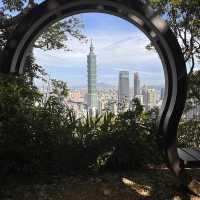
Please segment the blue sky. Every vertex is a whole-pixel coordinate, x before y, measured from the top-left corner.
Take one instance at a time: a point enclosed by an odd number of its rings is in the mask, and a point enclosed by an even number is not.
[[[138,28],[126,21],[118,17],[106,14],[95,13],[79,14],[78,16],[83,21],[85,28],[82,30],[89,40],[93,39],[95,47],[95,51],[97,56],[97,81],[107,83],[113,85],[118,85],[118,75],[120,70],[127,70],[130,74],[130,82],[132,85],[133,74],[135,71],[139,72],[141,83],[149,85],[164,85],[164,76],[161,62],[156,52],[152,51],[146,51],[145,46],[150,42],[147,38]],[[68,44],[72,52],[67,52],[63,50],[44,51],[37,49],[34,50],[34,54],[38,63],[43,66],[50,77],[66,81],[69,86],[87,85],[87,55],[89,52],[90,43],[81,43],[73,38],[70,38]],[[0,8],[2,5],[2,1],[0,0]],[[37,1],[41,3],[41,0]]]
[[[118,81],[118,75],[120,70],[126,70],[130,72],[130,80],[132,80],[134,72],[139,72],[140,78],[143,84],[152,85],[164,85],[164,76],[161,62],[156,52],[152,51],[148,51],[144,48],[149,42],[148,38],[136,27],[128,22],[120,18],[106,14],[95,13],[79,14],[78,16],[83,21],[85,28],[84,26],[83,32],[87,37],[89,39],[93,39],[95,48],[95,52],[97,56],[97,78],[98,82],[102,82],[113,85],[117,85]],[[37,62],[44,67],[48,74],[53,78],[60,79],[66,81],[69,86],[87,85],[87,55],[89,51],[90,42],[86,43],[81,43],[72,37],[68,43],[68,44],[72,52],[67,52],[63,50],[43,51],[35,48],[34,52]]]

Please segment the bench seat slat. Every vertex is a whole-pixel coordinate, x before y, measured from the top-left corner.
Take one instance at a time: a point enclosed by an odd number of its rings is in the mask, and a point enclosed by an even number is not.
[[[199,151],[196,149],[182,149],[184,150],[189,154],[196,158],[198,160],[200,160],[200,151]]]
[[[178,148],[178,153],[180,158],[185,161],[186,167],[193,168],[200,168],[200,149],[196,149],[182,148],[183,149]]]
[[[196,158],[187,153],[188,152],[184,150],[179,148],[178,151],[179,156],[182,160],[190,162],[198,161]]]

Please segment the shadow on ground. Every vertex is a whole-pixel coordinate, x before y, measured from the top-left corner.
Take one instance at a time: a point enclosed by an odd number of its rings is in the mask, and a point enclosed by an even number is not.
[[[200,200],[200,197],[189,195],[179,189],[177,180],[173,177],[169,171],[165,170],[161,171],[157,170],[145,170],[147,171],[125,172],[117,173],[113,174],[109,173],[105,173],[96,175],[77,175],[61,177],[54,176],[46,177],[23,178],[9,177],[1,188],[1,199],[4,200],[72,200],[104,200],[108,199],[121,200],[168,200],[172,199],[177,200]],[[197,179],[200,178],[200,170],[191,170],[187,172]]]

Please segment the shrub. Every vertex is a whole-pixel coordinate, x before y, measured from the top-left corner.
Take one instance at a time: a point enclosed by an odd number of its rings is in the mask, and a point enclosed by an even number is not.
[[[200,121],[196,120],[190,120],[188,121],[180,122],[178,130],[178,141],[179,147],[190,148],[199,148],[200,146]]]
[[[115,115],[111,113],[107,113],[103,116],[92,117],[88,116],[84,119],[77,119],[74,111],[66,107],[59,95],[53,93],[44,101],[43,96],[39,93],[37,89],[30,85],[21,78],[17,77],[15,79],[8,77],[4,78],[2,77],[0,81],[0,169],[1,173],[23,173],[27,174],[40,173],[67,173],[73,170],[81,170],[90,168],[95,169],[134,169],[143,166],[148,163],[154,163],[160,160],[157,146],[155,142],[156,131],[154,122],[151,118],[151,112],[147,113],[143,112],[141,105],[136,100],[133,109],[126,112]],[[153,159],[151,155],[156,155]]]

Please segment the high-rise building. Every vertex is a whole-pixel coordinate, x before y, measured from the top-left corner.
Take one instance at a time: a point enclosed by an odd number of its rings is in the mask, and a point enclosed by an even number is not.
[[[123,111],[127,109],[125,108],[128,108],[129,104],[129,72],[127,71],[120,71],[119,75],[118,92],[118,109],[119,111]]]
[[[98,109],[97,91],[96,86],[96,56],[94,52],[94,47],[92,42],[91,40],[90,52],[88,56],[87,57],[87,63],[88,81],[88,89],[87,104],[89,109],[92,110]]]
[[[141,89],[141,94],[143,97],[143,102],[144,110],[147,111],[148,109],[148,101],[147,92],[148,88],[145,84]]]
[[[134,75],[134,97],[138,95],[140,95],[140,83],[139,76],[138,72],[135,72]]]
[[[155,105],[156,107],[156,103],[157,97],[156,90],[153,88],[148,88],[147,90],[147,94],[148,108],[150,109],[154,107]]]
[[[148,104],[147,93],[147,89],[148,89],[146,85],[144,85],[141,90],[141,91],[143,98],[143,104],[146,105]]]

